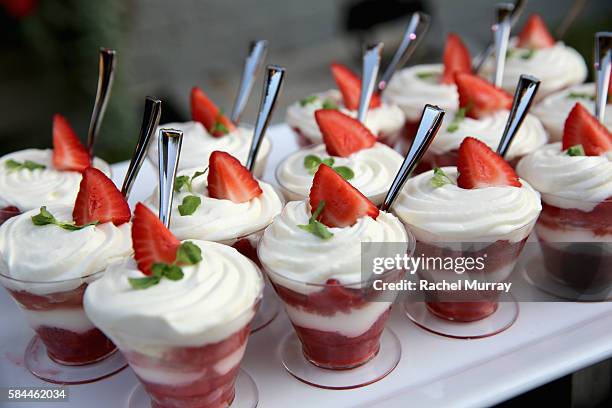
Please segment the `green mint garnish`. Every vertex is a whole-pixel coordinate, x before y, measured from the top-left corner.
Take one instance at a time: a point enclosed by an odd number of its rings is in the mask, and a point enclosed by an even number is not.
[[[337,104],[332,100],[328,99],[325,99],[322,105],[322,108],[325,109],[329,109],[338,110],[339,108]]]
[[[41,206],[39,214],[35,215],[31,217],[32,223],[37,226],[51,225],[55,225],[66,230],[73,231],[79,230],[89,226],[97,225],[98,221],[79,226],[73,221],[68,222],[64,221],[59,221],[47,210],[46,206]]]
[[[354,176],[354,172],[349,167],[345,166],[340,166],[334,167],[335,159],[331,157],[326,158],[322,159],[316,155],[307,155],[304,159],[304,166],[307,171],[312,175],[316,173],[320,165],[324,164],[330,167],[340,175],[346,180],[351,180]]]
[[[521,59],[526,60],[530,59],[535,55],[536,51],[535,49],[531,48],[526,52],[522,54],[521,55]]]
[[[177,250],[175,261],[171,264],[163,263],[154,263],[151,268],[152,274],[141,278],[128,278],[130,285],[135,289],[145,289],[158,284],[162,278],[174,281],[180,280],[185,276],[180,266],[183,265],[194,265],[198,263],[202,260],[201,249],[190,241],[186,241],[179,246]]]
[[[460,108],[456,113],[452,121],[447,128],[448,133],[453,133],[458,130],[461,123],[465,118],[467,113],[471,108],[471,101],[467,106],[463,107]]]
[[[567,98],[572,99],[588,99],[593,101],[595,100],[595,96],[593,94],[587,93],[574,92],[570,92],[567,96]]]
[[[35,162],[30,160],[26,160],[22,163],[12,159],[8,159],[5,163],[6,168],[12,171],[16,171],[24,169],[32,171],[38,169],[45,169],[46,166]]]
[[[218,134],[219,133],[224,135],[228,133],[229,133],[229,129],[227,127],[222,121],[223,115],[223,111],[220,109],[214,123],[210,130],[210,132],[214,134]]]
[[[306,231],[323,239],[330,239],[333,235],[324,224],[318,221],[317,218],[319,217],[325,206],[325,200],[320,200],[316,210],[311,216],[308,224],[297,225],[298,227]]]
[[[315,102],[319,99],[318,98],[316,95],[312,95],[305,98],[300,101],[300,104],[302,107]]]
[[[193,195],[187,195],[182,199],[182,204],[178,205],[178,209],[181,216],[188,216],[192,215],[201,204],[201,198],[197,196]]]
[[[576,145],[575,145],[567,149],[567,152],[566,152],[568,156],[585,156],[585,152],[583,146],[580,144]]]
[[[207,168],[203,171],[196,171],[191,177],[185,175],[179,176],[175,178],[174,191],[179,193],[184,187],[188,192],[192,192],[192,186],[193,180],[200,176],[205,174],[209,168]]]
[[[516,52],[516,49],[512,48],[508,48],[506,52],[506,59],[513,58]]]
[[[438,76],[438,73],[429,71],[424,71],[426,72],[419,72],[416,74],[419,79],[430,79],[434,78]]]
[[[434,175],[431,180],[431,183],[434,188],[438,188],[444,186],[442,185],[450,184],[454,184],[453,180],[440,168],[436,167],[432,170],[434,171]]]

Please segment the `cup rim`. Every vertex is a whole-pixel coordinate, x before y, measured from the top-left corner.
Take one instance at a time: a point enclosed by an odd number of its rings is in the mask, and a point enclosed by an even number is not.
[[[537,190],[541,194],[542,202],[546,201],[544,199],[545,196],[577,203],[601,204],[606,203],[604,204],[612,203],[612,190],[609,196],[603,200],[587,199],[582,198],[578,197],[569,197],[569,196],[557,193],[548,193]],[[548,205],[552,205],[547,203],[546,203]]]

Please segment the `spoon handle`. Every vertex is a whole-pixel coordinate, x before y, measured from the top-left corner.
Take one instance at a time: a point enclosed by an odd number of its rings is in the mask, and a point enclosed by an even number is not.
[[[496,152],[501,156],[505,157],[515,136],[518,132],[523,121],[526,116],[538,90],[540,84],[540,80],[534,77],[526,75],[521,75],[518,82],[514,96],[512,107],[501,139]]]
[[[173,129],[160,129],[160,136],[158,141],[159,155],[159,218],[168,229],[170,221],[175,180],[182,142],[183,135],[182,131]]]
[[[253,137],[246,164],[247,169],[252,173],[255,166],[257,154],[259,150],[277,100],[278,95],[284,78],[285,68],[275,65],[268,65],[262,93],[258,116],[256,122]]]
[[[231,122],[238,123],[250,96],[255,79],[262,66],[267,53],[268,41],[264,40],[251,41],[249,55],[246,57],[240,85],[234,104],[231,115]]]
[[[413,142],[383,202],[380,207],[381,210],[386,211],[390,209],[403,187],[405,183],[427,150],[441,126],[445,112],[437,106],[427,104],[424,108],[417,132]]]
[[[363,56],[362,83],[357,118],[361,123],[365,123],[366,118],[370,103],[370,101],[374,91],[375,83],[379,70],[383,43],[378,43],[373,45],[368,46],[365,51]]]
[[[600,123],[604,123],[610,78],[612,62],[612,32],[598,32],[595,36],[595,60],[594,65],[596,85],[596,92],[595,115]]]
[[[558,39],[562,39],[565,35],[571,26],[583,10],[588,0],[574,0],[569,10],[564,17],[561,23],[558,27],[555,33],[555,37]]]
[[[492,82],[495,86],[500,87],[502,86],[503,75],[507,50],[511,28],[511,19],[514,6],[510,3],[501,3],[496,6],[496,21],[492,28],[494,35],[494,41],[495,67],[493,75]]]
[[[142,122],[138,139],[123,183],[121,191],[125,199],[128,199],[135,180],[143,163],[153,135],[159,123],[161,112],[161,101],[149,96],[145,100],[145,104]]]
[[[94,157],[94,145],[103,119],[110,94],[113,81],[116,62],[116,54],[115,50],[104,48],[100,48],[99,53],[99,72],[96,96],[94,106],[91,117],[88,132],[88,150],[90,157]]]

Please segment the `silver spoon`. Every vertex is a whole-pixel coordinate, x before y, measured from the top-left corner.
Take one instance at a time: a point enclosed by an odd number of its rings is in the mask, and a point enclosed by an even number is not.
[[[436,106],[427,104],[424,108],[417,132],[412,144],[383,202],[379,209],[383,211],[388,211],[391,207],[402,189],[405,183],[427,150],[437,133],[442,123],[445,111]]]
[[[403,35],[402,40],[391,61],[384,72],[377,86],[379,91],[383,91],[386,87],[397,70],[403,66],[414,52],[424,37],[430,25],[431,17],[424,13],[415,11],[412,15],[407,28]]]
[[[246,57],[240,85],[234,104],[230,118],[234,123],[238,123],[250,96],[255,79],[262,66],[267,53],[268,41],[264,40],[259,40],[251,42],[248,56]]]
[[[374,91],[375,82],[379,71],[383,43],[378,43],[373,45],[368,46],[364,52],[362,62],[363,62],[362,71],[362,83],[357,118],[361,123],[365,123],[366,116],[369,109],[370,101]]]
[[[493,53],[495,49],[494,42],[489,42],[483,51],[479,54],[475,61],[473,71],[476,73],[480,72],[486,61]],[[524,10],[528,0],[516,0],[513,5],[514,7],[512,12],[511,23],[511,27],[514,27],[519,19]]]
[[[572,5],[555,32],[556,39],[562,39],[576,19],[581,13],[585,6],[588,0],[574,0]]]
[[[142,165],[153,135],[159,123],[161,112],[161,101],[149,96],[145,98],[145,104],[142,122],[138,139],[122,186],[121,191],[125,199],[128,199],[135,180]]]
[[[500,156],[505,157],[515,136],[518,132],[523,121],[526,116],[538,90],[540,84],[540,80],[534,77],[526,75],[521,75],[518,82],[515,92],[512,107],[501,139],[496,151]]]
[[[182,131],[173,129],[161,129],[158,142],[159,154],[159,218],[168,229],[170,222],[175,179],[178,166],[183,135]]]
[[[94,146],[105,112],[113,81],[116,62],[115,56],[116,54],[115,50],[104,48],[100,48],[99,53],[99,72],[96,97],[88,131],[88,150],[90,157],[94,157]]]
[[[598,32],[595,36],[595,60],[594,65],[596,85],[596,92],[595,115],[600,123],[604,123],[608,93],[612,61],[612,32]]]
[[[495,45],[494,49],[495,59],[495,67],[492,80],[493,84],[498,87],[502,86],[503,75],[507,50],[511,28],[511,17],[514,6],[510,3],[501,3],[496,6],[496,21],[492,28],[494,35],[494,41]]]
[[[279,91],[284,78],[285,68],[275,65],[268,65],[263,87],[262,95],[258,114],[255,126],[253,137],[246,164],[246,168],[253,173],[257,155],[266,130],[273,112]]]

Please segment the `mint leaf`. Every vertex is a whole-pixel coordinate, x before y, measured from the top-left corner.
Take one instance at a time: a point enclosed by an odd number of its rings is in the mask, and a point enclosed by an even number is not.
[[[521,59],[526,60],[531,59],[535,54],[536,50],[532,48],[533,49],[530,49],[526,52],[522,54],[521,55]]]
[[[339,108],[337,104],[332,100],[328,99],[325,99],[322,105],[323,110],[324,109],[327,109],[338,110]]]
[[[12,159],[8,159],[5,163],[6,168],[12,171],[16,171],[24,169],[32,171],[38,169],[45,169],[46,166],[35,162],[30,160],[26,160],[22,163]]]
[[[79,226],[74,223],[74,221],[59,221],[47,210],[46,206],[41,206],[39,214],[35,215],[31,217],[32,223],[37,226],[51,225],[55,225],[66,230],[73,231],[79,230],[89,226],[97,225],[99,222],[97,221],[86,224]]]
[[[324,164],[330,167],[334,167],[333,166],[335,162],[335,159],[331,157],[329,157],[322,160],[322,164]]]
[[[187,241],[180,245],[177,251],[176,260],[175,262],[179,264],[192,265],[196,264],[202,260],[201,249],[196,245],[193,242]]]
[[[193,195],[188,195],[183,198],[182,204],[178,205],[178,209],[181,216],[187,216],[192,215],[201,204],[201,198],[197,196]]]
[[[506,52],[506,58],[508,59],[513,58],[516,53],[516,49],[510,48],[508,48]]]
[[[431,183],[434,188],[438,188],[446,184],[454,184],[453,180],[441,169],[437,167],[432,171],[434,171],[434,175],[431,180]]]
[[[304,166],[308,173],[314,175],[317,171],[320,165],[324,164],[330,167],[343,177],[344,179],[349,180],[354,177],[354,173],[349,167],[343,166],[334,167],[335,159],[332,157],[322,159],[316,155],[307,155],[304,159]]]
[[[349,167],[343,166],[339,166],[337,167],[333,167],[334,172],[335,171],[342,177],[346,180],[350,180],[350,179],[354,178],[354,172]]]
[[[314,174],[318,168],[322,161],[318,156],[314,155],[308,155],[304,157],[304,168],[309,171],[310,174]]]
[[[461,123],[465,118],[472,105],[470,101],[465,107],[462,107],[456,112],[454,117],[452,121],[447,128],[448,133],[452,133],[458,130]]]
[[[315,102],[319,99],[318,98],[316,95],[312,95],[305,98],[300,101],[300,104],[302,107]]]
[[[167,279],[174,281],[176,281],[181,280],[184,276],[184,274],[181,268],[176,265],[169,265],[167,269],[166,267],[164,270],[163,276]]]
[[[583,146],[580,144],[572,146],[566,150],[568,151],[566,152],[568,156],[586,156]]]
[[[191,180],[189,176],[182,175],[175,178],[174,191],[176,192],[180,192],[184,187],[188,190],[186,191],[192,192]]]
[[[327,239],[331,238],[334,234],[329,231],[327,226],[317,220],[323,210],[325,206],[325,201],[321,200],[318,205],[317,209],[311,216],[308,224],[297,225],[298,227],[306,231],[323,239]]]
[[[438,73],[430,71],[422,71],[424,72],[419,72],[416,74],[419,79],[432,79],[438,76]]]
[[[137,278],[128,278],[128,280],[131,286],[135,289],[145,289],[149,287],[153,286],[159,283],[160,279],[160,277],[156,276],[145,276],[147,277]]]
[[[595,96],[593,94],[587,93],[574,92],[570,92],[567,96],[567,98],[572,99],[586,99],[594,101],[595,100]]]

